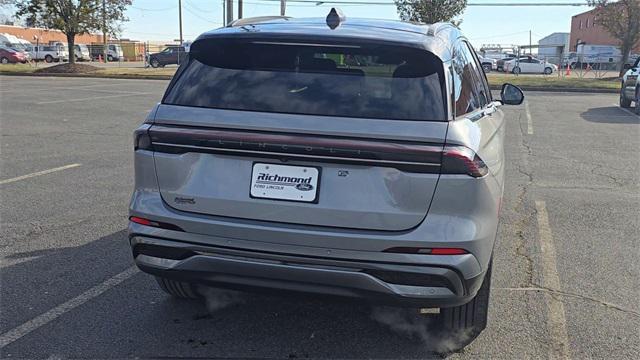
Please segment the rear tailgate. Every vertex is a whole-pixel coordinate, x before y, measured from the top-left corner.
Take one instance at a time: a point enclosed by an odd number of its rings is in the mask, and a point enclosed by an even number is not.
[[[441,60],[424,50],[400,46],[333,41],[325,44],[292,38],[273,40],[219,38],[198,40],[192,45],[189,63],[182,66],[157,112],[154,124],[150,130],[161,194],[167,204],[182,211],[237,218],[334,227],[397,231],[415,227],[425,218],[439,177],[442,150],[447,129],[444,72]]]
[[[327,140],[336,144],[333,148],[335,156],[342,150],[358,151],[357,146],[388,145],[410,145],[409,149],[415,151],[429,151],[433,143],[441,142],[446,133],[447,123],[437,122],[393,121],[374,119],[334,118],[300,115],[279,115],[161,105],[158,109],[155,122],[150,131],[154,146],[157,175],[162,196],[167,204],[179,210],[214,215],[279,222],[378,230],[401,230],[413,227],[420,223],[426,215],[439,175],[435,173],[424,173],[419,167],[400,163],[381,163],[362,161],[345,161],[346,155],[332,161],[331,155],[318,157],[307,155],[298,157],[294,147],[299,145],[305,153],[317,154],[326,149]],[[251,196],[251,182],[254,163],[306,166],[319,169],[319,176],[316,201],[308,203],[257,198]],[[322,133],[318,134],[317,125],[322,122]],[[244,140],[238,139],[238,134],[244,136]],[[370,141],[372,134],[377,140]],[[272,153],[283,153],[279,157]]]

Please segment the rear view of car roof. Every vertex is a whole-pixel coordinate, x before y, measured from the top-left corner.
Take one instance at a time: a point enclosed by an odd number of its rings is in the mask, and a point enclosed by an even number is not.
[[[197,38],[196,42],[207,39],[237,37],[279,40],[286,39],[294,39],[304,41],[319,41],[323,40],[346,41],[350,40],[382,43],[390,45],[400,45],[418,48],[430,51],[444,61],[451,60],[450,46],[460,34],[457,28],[448,23],[441,23],[430,25],[390,20],[347,18],[341,22],[339,26],[333,29],[328,26],[325,18],[302,18],[298,19],[283,17],[273,18],[256,18],[255,23],[248,19],[243,19],[241,25],[229,26],[204,33]]]

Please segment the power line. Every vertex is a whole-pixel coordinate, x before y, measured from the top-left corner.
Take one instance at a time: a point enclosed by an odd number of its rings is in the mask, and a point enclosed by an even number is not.
[[[540,2],[531,3],[523,2],[493,2],[491,3],[468,3],[467,6],[490,7],[540,7],[551,6],[556,7],[579,6],[589,6],[584,2],[564,2],[560,3]],[[346,5],[374,5],[395,6],[395,2],[383,1],[360,1],[338,0],[328,0],[324,1],[314,0],[289,0],[286,2],[299,3],[304,3],[313,4],[316,6],[327,4]],[[274,2],[280,2],[280,0],[259,0],[257,1]]]

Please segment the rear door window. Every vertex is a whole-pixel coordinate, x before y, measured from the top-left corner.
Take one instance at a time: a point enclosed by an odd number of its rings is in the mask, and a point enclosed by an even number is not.
[[[168,91],[163,101],[167,104],[226,109],[335,116],[393,119],[446,121],[443,64],[435,55],[422,50],[388,45],[328,44],[311,44],[285,41],[225,40],[205,40],[194,43],[191,47],[190,60]]]

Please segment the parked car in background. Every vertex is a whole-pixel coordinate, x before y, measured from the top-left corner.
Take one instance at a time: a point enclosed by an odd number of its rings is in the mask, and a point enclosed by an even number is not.
[[[23,52],[6,46],[0,45],[0,63],[4,64],[15,63],[26,63],[28,60],[27,55]]]
[[[107,61],[111,62],[112,61],[119,61],[124,59],[124,54],[122,48],[119,44],[107,44]],[[90,50],[91,56],[94,60],[97,60],[104,56],[104,52],[103,45],[99,44],[95,44],[90,46]]]
[[[33,60],[39,61],[43,60],[48,63],[63,61],[68,61],[68,52],[64,51],[62,47],[55,45],[32,45],[27,47],[28,51],[30,55]]]
[[[640,75],[640,58],[638,58],[629,70],[624,75],[621,82],[620,101],[620,106],[623,108],[629,108],[634,101],[635,103],[635,112],[640,115],[640,83],[639,79]]]
[[[558,71],[558,67],[554,64],[552,64],[542,60],[540,60],[531,56],[527,56],[525,57],[515,58],[504,62],[503,67],[503,72],[511,72],[515,74],[526,73],[551,74]]]
[[[188,53],[184,46],[169,46],[160,52],[156,53],[150,54],[148,58],[148,62],[153,68],[162,67],[171,64],[181,64],[187,57]]]
[[[76,61],[90,61],[91,59],[91,55],[88,46],[84,44],[75,44],[74,47],[74,56]]]
[[[495,59],[482,57],[482,56],[478,54],[478,57],[482,65],[482,66],[486,72],[489,72],[493,70],[497,70],[497,60]]]
[[[502,58],[497,60],[496,63],[496,71],[503,71],[504,62],[509,61],[517,57],[516,55],[512,54],[505,54],[505,57]]]
[[[224,28],[202,34],[191,46],[190,56],[145,122],[134,133],[135,188],[130,204],[129,240],[137,267],[155,276],[161,289],[174,297],[196,299],[199,285],[343,296],[413,308],[416,327],[430,323],[458,348],[467,345],[486,327],[493,256],[505,179],[504,137],[507,120],[500,106],[523,103],[523,91],[510,84],[503,85],[500,101],[494,99],[485,75],[470,43],[451,23],[421,25],[396,21],[346,18],[333,8],[325,20],[268,17],[241,19]],[[433,317],[424,316],[426,308],[439,308]]]

